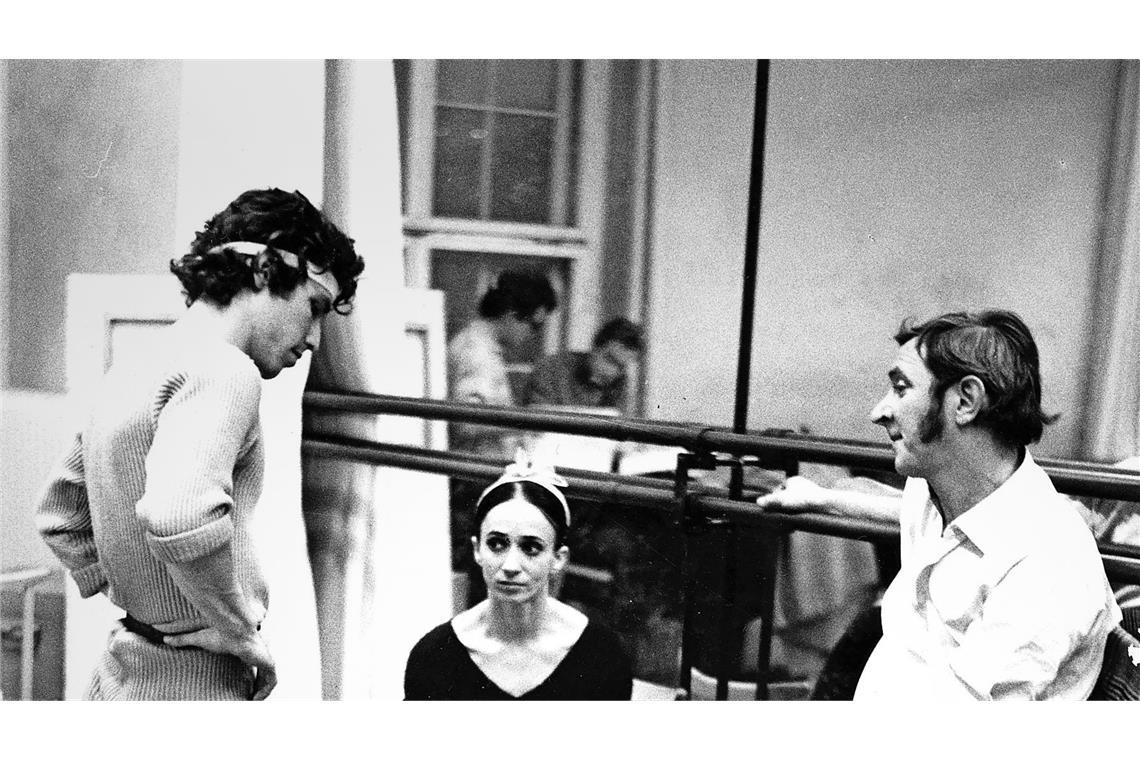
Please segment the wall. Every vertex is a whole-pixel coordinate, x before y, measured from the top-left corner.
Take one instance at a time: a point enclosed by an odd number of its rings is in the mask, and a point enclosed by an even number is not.
[[[0,561],[5,567],[56,562],[34,531],[30,510],[51,466],[59,456],[75,419],[61,395],[66,391],[65,351],[66,275],[74,271],[162,271],[170,254],[173,227],[177,97],[180,65],[176,62],[11,60],[3,62],[0,115],[0,173],[3,177],[3,285],[0,291],[0,317],[4,320],[2,351],[3,458],[0,462],[0,516],[3,532]],[[56,575],[48,587],[62,592],[62,575]]]
[[[891,336],[902,318],[962,308],[1008,307],[1025,316],[1041,346],[1046,405],[1065,413],[1039,446],[1048,455],[1071,455],[1081,422],[1091,293],[1117,65],[1108,61],[918,61],[852,62],[775,61],[771,74],[749,427],[809,427],[814,434],[880,440],[866,415],[886,387],[883,373],[895,350]],[[660,101],[651,299],[650,411],[667,418],[730,421],[734,382],[752,108],[753,62],[666,62]]]
[[[637,146],[638,66],[638,61],[614,61],[610,71],[609,114],[604,217],[603,222],[604,233],[601,238],[602,271],[608,274],[601,278],[596,325],[603,325],[608,319],[631,314],[629,278],[614,275],[620,272],[632,272],[631,249],[634,244],[635,209]]]
[[[0,391],[8,385],[9,345],[10,322],[8,310],[10,282],[8,233],[10,181],[8,166],[8,118],[7,95],[8,65],[6,61],[0,60]]]
[[[663,61],[659,66],[652,193],[648,300],[645,415],[649,417],[730,425],[732,420],[740,310],[740,284],[742,273],[752,115],[753,62],[743,61]]]
[[[8,271],[15,286],[10,289],[7,314],[17,329],[9,329],[8,382],[11,387],[65,392],[65,276],[70,272],[110,273],[115,272],[162,273],[175,251],[174,224],[180,65],[178,61],[22,61],[7,61],[7,162],[10,202]]]

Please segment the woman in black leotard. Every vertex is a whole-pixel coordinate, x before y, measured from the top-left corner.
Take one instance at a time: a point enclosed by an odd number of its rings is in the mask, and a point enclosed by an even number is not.
[[[405,698],[414,699],[501,700],[505,699],[562,700],[629,700],[632,682],[630,663],[614,633],[549,595],[550,582],[567,563],[569,551],[564,542],[570,520],[569,508],[560,488],[567,484],[551,470],[539,471],[529,466],[520,451],[519,461],[507,468],[505,475],[485,490],[476,505],[473,551],[488,588],[488,598],[427,633],[410,651],[405,674]]]

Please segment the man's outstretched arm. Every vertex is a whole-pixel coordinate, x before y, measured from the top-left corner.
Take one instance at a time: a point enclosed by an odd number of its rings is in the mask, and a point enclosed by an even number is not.
[[[854,479],[841,482],[842,487],[825,488],[804,477],[795,476],[788,479],[784,488],[759,498],[756,503],[762,508],[796,513],[803,512],[839,515],[856,519],[864,519],[895,523],[899,523],[902,498],[902,492],[877,483],[873,489],[859,487],[859,481]]]

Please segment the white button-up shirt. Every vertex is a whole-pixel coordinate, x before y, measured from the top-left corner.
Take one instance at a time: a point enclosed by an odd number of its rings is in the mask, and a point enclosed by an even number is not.
[[[1098,678],[1107,634],[1121,619],[1093,536],[1070,503],[1057,493],[1045,472],[1026,453],[1023,463],[1010,478],[986,498],[945,527],[924,479],[907,479],[901,513],[901,569],[884,596],[882,607],[883,636],[863,671],[854,699],[1086,699]]]

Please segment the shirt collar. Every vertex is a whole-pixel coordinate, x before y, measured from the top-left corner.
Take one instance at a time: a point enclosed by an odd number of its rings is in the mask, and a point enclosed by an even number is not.
[[[1023,462],[1011,476],[988,496],[952,522],[948,527],[965,536],[983,553],[1013,551],[1023,543],[1034,519],[1034,509],[1045,507],[1049,500],[1057,498],[1057,493],[1048,476],[1033,459],[1029,452],[1025,451]]]

